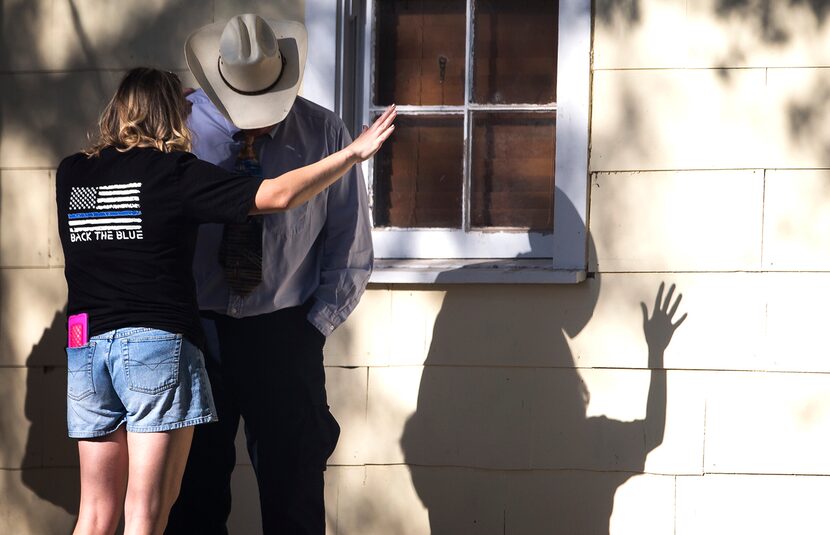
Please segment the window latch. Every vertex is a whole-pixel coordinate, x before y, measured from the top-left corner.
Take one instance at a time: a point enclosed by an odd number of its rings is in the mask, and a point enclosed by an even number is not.
[[[446,67],[448,60],[447,56],[441,55],[438,57],[439,73],[439,80],[442,85],[445,80],[446,71]]]

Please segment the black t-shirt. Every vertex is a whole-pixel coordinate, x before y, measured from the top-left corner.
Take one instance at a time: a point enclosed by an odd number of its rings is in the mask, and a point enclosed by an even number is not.
[[[66,261],[65,274],[69,291],[68,314],[88,313],[90,337],[123,327],[150,327],[182,334],[202,348],[204,337],[199,320],[195,286],[191,271],[198,225],[202,223],[244,221],[253,205],[256,193],[262,179],[234,174],[184,152],[163,153],[151,148],[134,148],[124,153],[108,147],[95,158],[78,153],[63,160],[56,173],[56,194],[59,232]]]

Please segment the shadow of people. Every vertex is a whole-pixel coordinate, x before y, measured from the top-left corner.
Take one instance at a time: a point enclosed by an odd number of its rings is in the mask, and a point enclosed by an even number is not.
[[[686,316],[673,322],[680,301],[672,286],[664,297],[664,284],[660,286],[651,316],[642,302],[644,330],[649,349],[648,366],[652,370],[645,418],[624,423],[604,416],[588,417],[586,412],[589,396],[566,338],[576,336],[592,318],[601,283],[599,274],[576,286],[449,286],[434,326],[433,336],[421,379],[417,408],[406,424],[400,443],[416,490],[427,511],[432,534],[484,532],[607,535],[616,490],[631,477],[643,472],[646,456],[662,442],[665,427],[666,385],[663,355],[673,333]]]
[[[44,331],[39,341],[33,348],[26,362],[28,371],[25,404],[24,409],[26,418],[31,422],[23,461],[22,480],[38,497],[60,507],[74,516],[78,511],[80,490],[77,447],[76,442],[66,436],[66,367],[54,365],[65,360],[66,332],[66,309],[56,312],[51,323]],[[55,468],[61,475],[57,478]]]

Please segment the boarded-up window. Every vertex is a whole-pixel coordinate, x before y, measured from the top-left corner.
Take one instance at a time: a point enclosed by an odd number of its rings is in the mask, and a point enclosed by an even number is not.
[[[469,7],[467,0],[375,0],[374,57],[372,111],[377,113],[393,102],[400,108],[395,134],[374,161],[373,216],[377,227],[420,228],[442,228],[472,230],[504,229],[550,231],[553,226],[553,211],[558,10],[558,0],[471,0]]]
[[[553,228],[552,209],[554,185],[555,119],[553,114],[523,113],[474,112],[472,121],[471,210],[471,227],[476,228],[498,227],[540,229],[549,229]]]
[[[462,220],[463,147],[463,122],[461,116],[400,116],[396,121],[396,135],[386,142],[375,159],[376,174],[385,178],[377,183],[374,193],[374,218],[376,226],[461,228]]]
[[[465,54],[466,0],[378,0],[377,7],[375,101],[378,105],[462,105],[464,101],[465,85]]]

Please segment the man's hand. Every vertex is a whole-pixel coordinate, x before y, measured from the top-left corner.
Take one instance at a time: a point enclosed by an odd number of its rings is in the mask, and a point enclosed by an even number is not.
[[[371,157],[378,151],[385,140],[391,135],[395,128],[393,122],[397,114],[395,105],[393,104],[385,110],[383,114],[369,127],[364,125],[362,134],[350,144],[348,149],[353,159],[357,162],[361,162]]]

